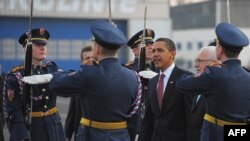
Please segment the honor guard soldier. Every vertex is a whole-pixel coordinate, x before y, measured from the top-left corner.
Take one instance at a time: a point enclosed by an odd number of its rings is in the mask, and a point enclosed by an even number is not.
[[[119,48],[125,45],[127,41],[126,38],[122,32],[111,24],[102,20],[97,20],[91,26],[91,31],[93,35],[92,49],[94,58],[98,61],[98,65],[82,65],[80,70],[69,74],[54,73],[50,85],[51,90],[57,95],[65,97],[80,96],[81,98],[81,108],[82,112],[81,125],[76,136],[76,141],[130,141],[130,137],[128,133],[127,125],[127,121],[137,110],[139,106],[141,97],[141,85],[139,77],[135,71],[122,66],[116,56]],[[27,77],[24,81],[32,83],[34,81],[29,81],[33,76]]]
[[[124,65],[127,66],[135,70],[135,71],[139,71],[139,59],[145,59],[146,65],[144,68],[147,70],[151,70],[157,72],[159,71],[155,68],[153,61],[152,63],[152,60],[153,56],[152,49],[154,41],[155,33],[153,30],[148,28],[149,29],[145,29],[145,36],[144,41],[142,41],[143,39],[143,30],[142,30],[138,32],[133,36],[131,37],[127,43],[127,44],[132,50],[135,56],[134,60],[127,63],[127,64]],[[146,97],[145,96],[147,92],[147,86],[146,86],[148,81],[147,79],[141,78],[145,86],[143,89],[142,93],[143,93],[142,103],[140,111],[140,113],[137,113],[138,115],[131,118],[131,120],[139,121],[138,122],[138,124],[129,125],[131,140],[135,140],[134,139],[139,129],[141,121],[140,122],[140,118],[143,118],[145,109],[145,105],[144,101],[146,101]],[[142,42],[146,43],[145,44],[145,58],[140,58],[140,53]]]
[[[153,30],[151,29],[145,29],[145,36],[144,41],[142,41],[143,39],[143,30],[142,30],[138,32],[133,36],[131,37],[127,43],[127,44],[132,50],[135,56],[134,60],[127,63],[125,66],[129,67],[136,71],[139,71],[139,59],[144,59],[145,61],[145,65],[147,66],[143,67],[147,70],[150,70],[158,72],[155,67],[152,61],[152,48],[154,41],[155,34]],[[145,109],[145,104],[144,102],[146,98],[145,96],[147,92],[147,87],[146,87],[148,80],[141,78],[145,85],[145,87],[143,87],[142,96],[143,97],[142,104],[140,110],[140,112],[138,111],[137,115],[133,116],[130,120],[134,121],[130,123],[134,123],[128,126],[131,138],[131,140],[135,140],[136,134],[140,131],[138,131],[140,126],[141,120],[140,118],[143,118]],[[146,43],[145,44],[145,58],[140,58],[140,53],[142,42]]]
[[[223,129],[224,125],[245,125],[250,115],[250,94],[249,96],[250,88],[250,74],[241,66],[241,62],[238,58],[240,53],[244,47],[248,46],[249,40],[247,36],[243,32],[233,25],[228,23],[221,23],[216,26],[215,32],[216,31],[217,38],[216,51],[217,59],[221,61],[223,65],[214,67],[206,67],[204,72],[199,76],[195,77],[189,76],[183,76],[177,83],[177,87],[182,91],[194,92],[199,93],[204,95],[206,100],[206,113],[204,117],[203,125],[201,131],[201,141],[222,141],[224,137]]]
[[[137,71],[138,71],[139,59],[140,55],[139,55],[141,47],[142,38],[143,34],[143,30],[141,30],[132,37],[131,37],[127,43],[127,44],[132,50],[135,56],[134,60],[127,63],[126,66],[128,66],[132,68]],[[152,68],[154,72],[155,68],[152,62],[152,46],[154,41],[153,40],[155,36],[155,34],[153,30],[151,29],[145,29],[145,40],[146,58],[145,57],[146,61],[147,68],[152,70]]]
[[[26,107],[32,109],[32,111],[26,114],[23,108],[24,100],[24,84],[22,81],[24,74],[24,65],[20,65],[20,66],[13,68],[6,76],[4,91],[4,106],[7,117],[9,131],[10,133],[10,141],[32,140],[33,141],[64,141],[65,137],[60,117],[57,110],[56,105],[56,96],[52,94],[49,89],[48,84],[32,85],[31,88],[32,93],[32,97],[28,97],[29,99],[32,98],[31,107]],[[46,45],[48,40],[50,36],[49,32],[43,28],[38,28],[31,31],[32,36],[31,40],[32,44],[32,74],[43,74],[52,73],[58,71],[57,65],[53,62],[49,62],[43,65],[42,62],[46,57],[47,49]],[[24,48],[28,41],[26,32],[19,37],[19,42]],[[31,125],[27,125],[30,123],[25,122],[25,114],[31,117]]]

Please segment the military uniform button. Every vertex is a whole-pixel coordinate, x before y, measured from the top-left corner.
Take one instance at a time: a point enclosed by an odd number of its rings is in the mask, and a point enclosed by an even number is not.
[[[47,90],[44,88],[43,87],[42,92],[45,92]]]
[[[47,105],[44,105],[44,108],[47,108]]]
[[[50,98],[47,96],[44,98],[47,100]]]

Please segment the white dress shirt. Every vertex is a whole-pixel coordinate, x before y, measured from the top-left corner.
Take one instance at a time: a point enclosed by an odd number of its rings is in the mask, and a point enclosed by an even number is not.
[[[169,78],[172,73],[173,70],[175,66],[175,64],[173,63],[163,72],[160,71],[160,75],[163,73],[165,76],[163,80],[164,82],[164,92],[163,95],[165,92],[166,86],[168,82]],[[158,83],[157,86],[158,88]]]

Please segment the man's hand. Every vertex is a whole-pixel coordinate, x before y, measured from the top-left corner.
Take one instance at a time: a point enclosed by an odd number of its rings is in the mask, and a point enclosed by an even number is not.
[[[142,78],[150,79],[157,75],[159,73],[154,72],[150,70],[144,70],[146,71],[141,71],[139,72],[139,76],[144,77]]]
[[[23,77],[22,81],[29,84],[42,84],[49,83],[53,77],[53,75],[51,74],[45,74],[43,75],[37,75],[27,76]]]

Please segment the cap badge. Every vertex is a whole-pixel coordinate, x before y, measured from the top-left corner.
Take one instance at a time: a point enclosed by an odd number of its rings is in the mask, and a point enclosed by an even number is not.
[[[39,32],[41,36],[42,35],[43,36],[45,32],[45,29],[44,28],[40,28]]]
[[[150,29],[145,30],[147,31],[147,35],[151,36],[152,32]]]

